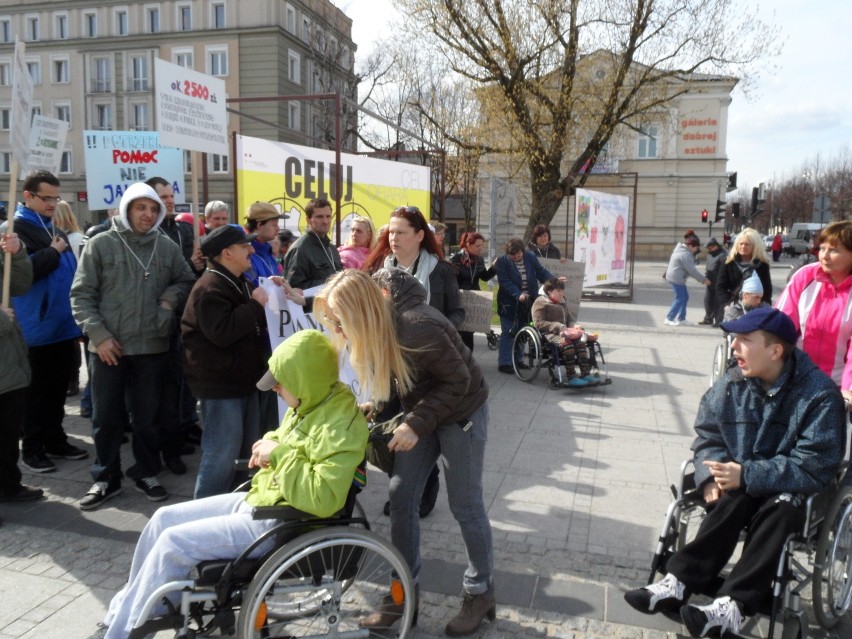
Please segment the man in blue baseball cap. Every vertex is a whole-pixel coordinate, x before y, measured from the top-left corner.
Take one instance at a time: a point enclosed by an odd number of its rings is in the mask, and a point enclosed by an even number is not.
[[[707,514],[694,539],[666,561],[667,576],[653,585],[625,592],[626,602],[643,613],[678,610],[692,637],[703,637],[716,632],[738,634],[745,616],[754,614],[769,592],[777,562],[787,537],[804,525],[804,504],[807,496],[827,489],[837,474],[845,448],[845,413],[843,400],[836,384],[816,367],[807,354],[795,347],[797,331],[791,319],[777,309],[762,306],[731,322],[723,322],[720,328],[735,335],[732,346],[740,376],[729,370],[703,396],[695,423],[695,481],[707,505]],[[712,586],[736,548],[741,531],[748,526],[750,539],[723,585],[715,593]],[[708,605],[700,606],[687,603],[691,593],[709,594],[716,598]]]

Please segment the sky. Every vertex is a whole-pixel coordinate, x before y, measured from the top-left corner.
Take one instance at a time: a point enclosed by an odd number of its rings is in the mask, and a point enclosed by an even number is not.
[[[852,153],[852,75],[848,66],[852,56],[852,3],[847,0],[742,0],[749,7],[759,6],[763,21],[780,26],[783,47],[781,55],[771,60],[774,71],[763,72],[751,96],[747,98],[739,88],[734,90],[729,111],[728,144],[728,172],[738,172],[738,187],[754,186],[761,182],[777,182],[802,175],[802,166],[818,157],[825,163],[845,149]],[[333,0],[353,21],[353,39],[358,46],[356,61],[369,53],[375,40],[395,13],[392,0]]]

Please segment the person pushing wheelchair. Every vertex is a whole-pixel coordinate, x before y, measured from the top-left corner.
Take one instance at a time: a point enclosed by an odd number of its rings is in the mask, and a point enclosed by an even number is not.
[[[695,484],[703,492],[707,513],[695,538],[667,560],[665,577],[654,584],[625,592],[625,601],[638,611],[649,614],[678,611],[692,637],[739,632],[744,616],[755,614],[770,590],[776,564],[788,536],[804,526],[806,497],[829,488],[839,471],[845,445],[845,413],[843,399],[836,385],[795,344],[798,333],[791,319],[777,309],[766,307],[753,310],[739,319],[721,324],[722,329],[735,335],[732,348],[742,380],[730,369],[703,395],[695,423]],[[709,592],[735,550],[742,530],[748,530],[742,554],[717,592]],[[691,593],[711,594],[716,598],[708,605],[701,606],[688,603]]]

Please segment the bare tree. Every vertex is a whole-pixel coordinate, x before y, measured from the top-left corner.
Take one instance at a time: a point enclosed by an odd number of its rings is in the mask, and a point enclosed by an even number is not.
[[[526,235],[539,223],[549,223],[569,189],[583,185],[617,127],[624,125],[641,131],[647,115],[664,112],[672,99],[691,90],[697,74],[738,74],[747,87],[756,76],[756,64],[776,52],[777,32],[732,0],[535,0],[400,0],[399,4],[410,20],[408,35],[420,34],[423,49],[440,51],[455,73],[476,85],[485,118],[492,115],[486,135],[475,144],[454,138],[458,145],[492,153],[518,154],[529,173],[532,207]]]

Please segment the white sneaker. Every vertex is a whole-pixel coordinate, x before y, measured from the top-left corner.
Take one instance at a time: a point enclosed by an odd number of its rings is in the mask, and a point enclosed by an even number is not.
[[[672,326],[678,326],[682,323],[678,320],[672,320],[666,319],[665,321],[665,325]]]
[[[742,614],[736,602],[727,596],[718,598],[708,605],[702,606],[686,605],[681,608],[681,617],[688,630],[693,637],[705,637],[712,631],[718,628],[720,636],[724,636],[728,632],[738,636],[743,620]]]
[[[624,596],[626,602],[640,612],[652,614],[661,611],[677,611],[689,596],[684,584],[677,579],[673,574],[667,574],[664,578],[653,584],[626,592]]]
[[[694,323],[685,319],[681,320],[678,320],[679,325],[684,326],[690,326],[694,325]]]

